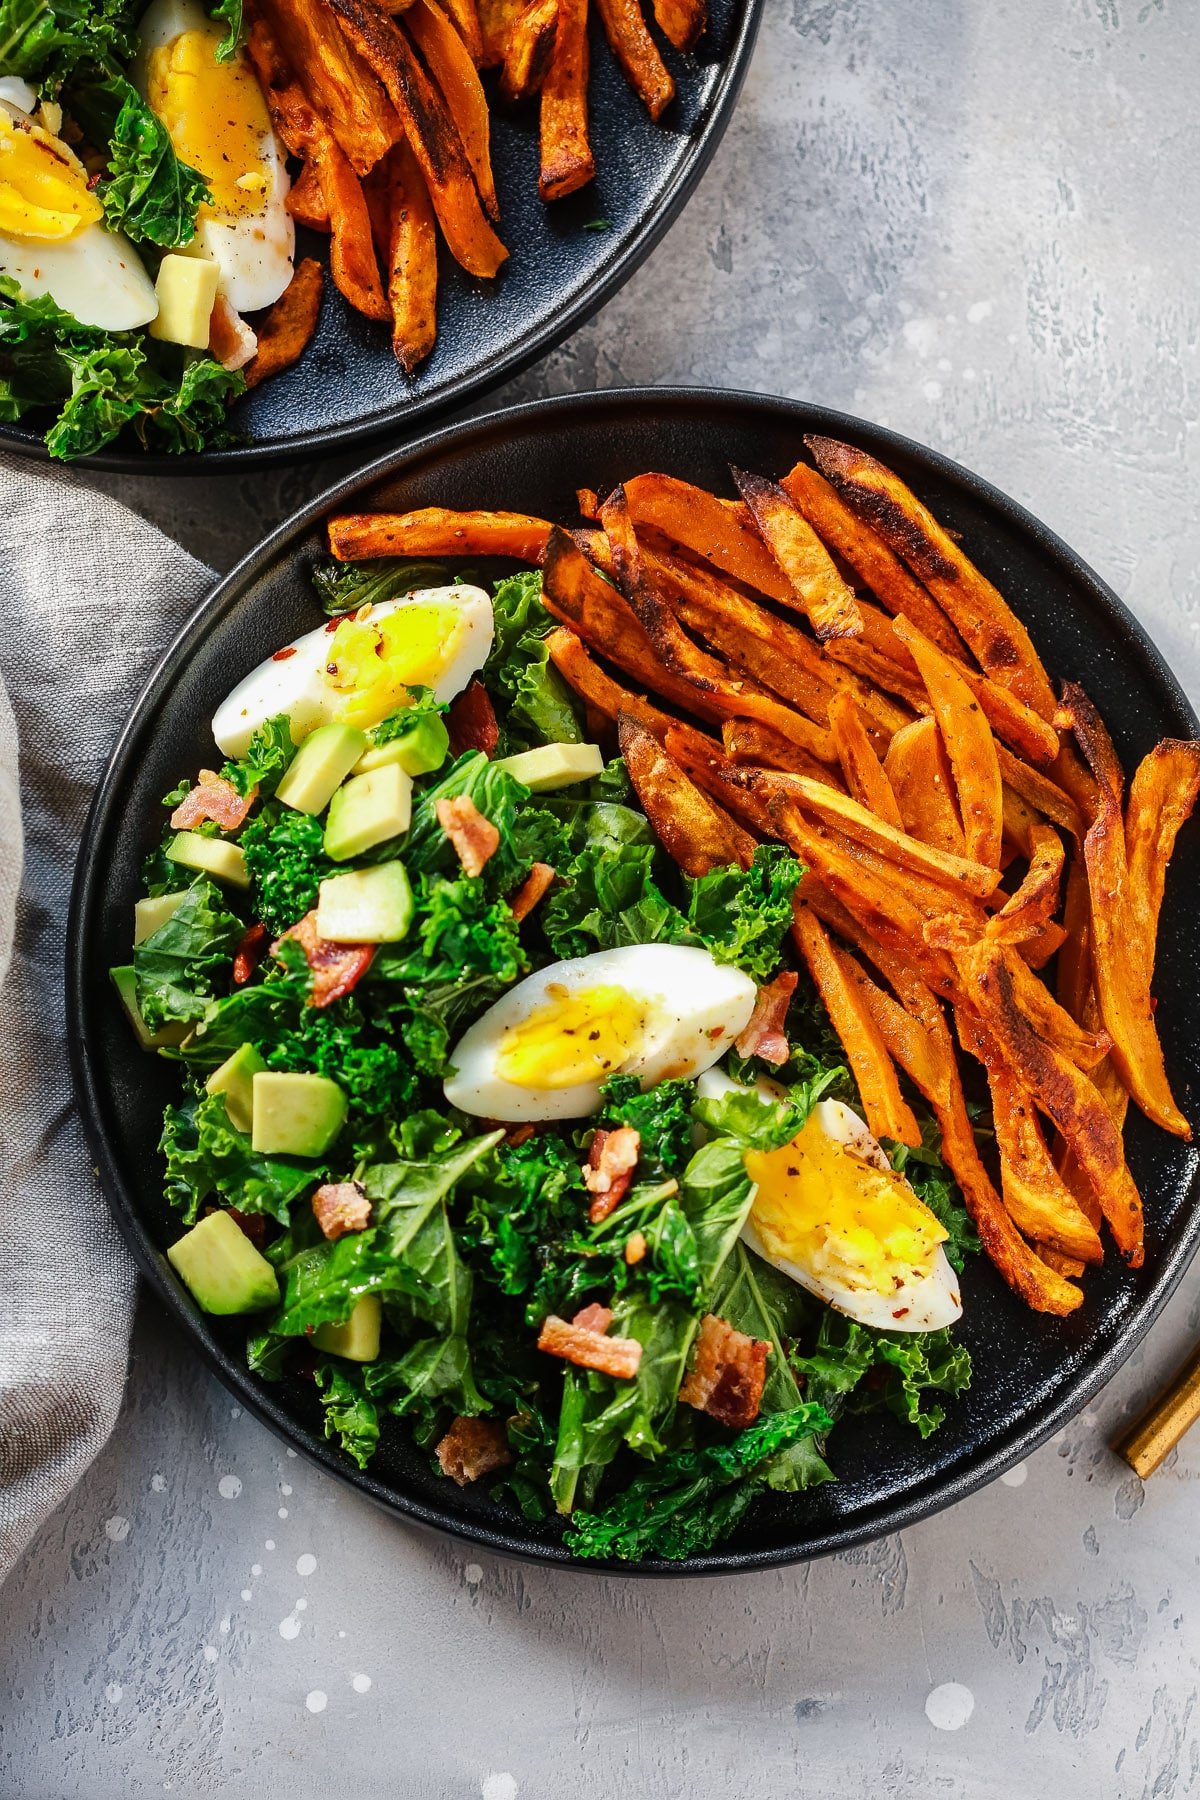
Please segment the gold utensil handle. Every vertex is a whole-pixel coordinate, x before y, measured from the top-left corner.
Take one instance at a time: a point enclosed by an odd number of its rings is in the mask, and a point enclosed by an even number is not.
[[[1181,1367],[1165,1391],[1126,1435],[1114,1445],[1115,1451],[1126,1460],[1144,1481],[1153,1473],[1200,1415],[1200,1349]]]

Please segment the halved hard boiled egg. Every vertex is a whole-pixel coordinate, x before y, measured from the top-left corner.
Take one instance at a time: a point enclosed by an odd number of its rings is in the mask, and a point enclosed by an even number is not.
[[[615,1073],[636,1075],[644,1090],[667,1078],[694,1077],[717,1061],[748,1022],[755,1000],[755,985],[742,971],[719,963],[703,948],[655,944],[621,947],[555,963],[517,983],[470,1028],[452,1051],[453,1073],[443,1085],[447,1102],[471,1114],[507,1122],[584,1118],[600,1108],[602,1082]]]
[[[306,633],[255,668],[224,701],[213,719],[213,735],[220,749],[230,758],[245,755],[252,733],[273,715],[287,714],[297,744],[319,725],[336,721],[368,730],[405,705],[411,687],[431,688],[437,701],[447,703],[465,688],[487,659],[493,640],[492,600],[478,586],[458,585],[418,590],[397,600],[382,602],[329,626]]]

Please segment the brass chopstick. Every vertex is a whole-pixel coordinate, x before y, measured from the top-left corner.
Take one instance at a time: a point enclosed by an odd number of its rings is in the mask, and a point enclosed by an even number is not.
[[[1146,1480],[1159,1466],[1188,1430],[1200,1417],[1200,1347],[1179,1370],[1164,1392],[1126,1434],[1113,1445],[1114,1450],[1128,1462],[1142,1480]]]

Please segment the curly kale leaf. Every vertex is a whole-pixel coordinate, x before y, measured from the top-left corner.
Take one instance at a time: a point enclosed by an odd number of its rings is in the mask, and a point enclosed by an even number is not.
[[[647,1178],[681,1174],[691,1155],[692,1108],[696,1083],[687,1079],[665,1079],[643,1093],[638,1077],[620,1074],[609,1077],[602,1087],[603,1109],[598,1122],[605,1127],[628,1126],[639,1133],[639,1174]]]
[[[271,803],[244,827],[240,841],[252,879],[255,912],[273,935],[280,935],[316,906],[320,881],[339,872],[339,866],[324,854],[324,828],[317,817]]]
[[[273,794],[295,753],[288,715],[282,713],[267,720],[252,733],[247,751],[242,758],[224,763],[220,774],[243,796],[249,795],[256,787],[263,797]]]
[[[501,724],[500,754],[509,754],[547,743],[581,741],[582,731],[569,688],[550,662],[545,639],[555,622],[541,602],[541,577],[538,571],[525,571],[496,583],[493,590],[494,645],[482,672],[483,683],[496,702]]]
[[[313,1163],[263,1155],[252,1150],[250,1138],[230,1125],[223,1095],[215,1093],[166,1109],[159,1148],[166,1159],[165,1193],[169,1202],[179,1209],[186,1223],[193,1223],[204,1200],[214,1197],[245,1213],[263,1213],[286,1225],[292,1204],[321,1181],[328,1170]]]
[[[804,871],[799,861],[780,844],[758,845],[750,868],[722,867],[689,882],[688,924],[719,961],[733,963],[760,982],[766,982],[779,968],[782,943],[791,925],[794,893]]]
[[[135,946],[133,954],[138,1007],[152,1032],[167,1022],[201,1019],[208,1011],[217,981],[229,974],[229,962],[244,929],[242,921],[226,909],[216,885],[202,878],[190,885],[172,916],[150,936]]]
[[[362,1371],[342,1362],[326,1361],[317,1365],[314,1376],[324,1417],[325,1436],[334,1441],[364,1470],[377,1448],[380,1435],[378,1408],[365,1389]]]

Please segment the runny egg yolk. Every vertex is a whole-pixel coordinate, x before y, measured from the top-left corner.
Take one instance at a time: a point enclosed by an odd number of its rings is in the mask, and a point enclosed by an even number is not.
[[[337,693],[336,716],[343,722],[366,730],[408,703],[412,686],[435,686],[459,648],[465,632],[462,613],[457,607],[443,603],[416,601],[381,619],[344,619],[330,637],[324,672],[327,684]]]
[[[88,186],[87,171],[66,145],[36,124],[18,124],[0,107],[0,234],[50,241],[63,241],[103,216],[103,206]]]
[[[559,983],[547,987],[548,1001],[502,1035],[497,1054],[497,1071],[504,1080],[521,1088],[557,1091],[600,1080],[639,1052],[646,1022],[645,1003],[621,987],[606,984],[571,992]]]
[[[812,1117],[792,1142],[773,1152],[747,1151],[744,1164],[757,1189],[749,1220],[770,1257],[792,1262],[841,1286],[869,1289],[886,1296],[926,1269],[948,1233],[898,1173],[875,1168],[847,1151]]]
[[[270,177],[263,158],[264,143],[269,142],[271,129],[266,103],[253,71],[241,56],[219,63],[215,52],[223,33],[220,29],[184,31],[169,44],[154,48],[148,62],[147,97],[152,109],[166,127],[176,154],[206,178],[213,202],[200,210],[210,216],[233,217],[260,210]]]

